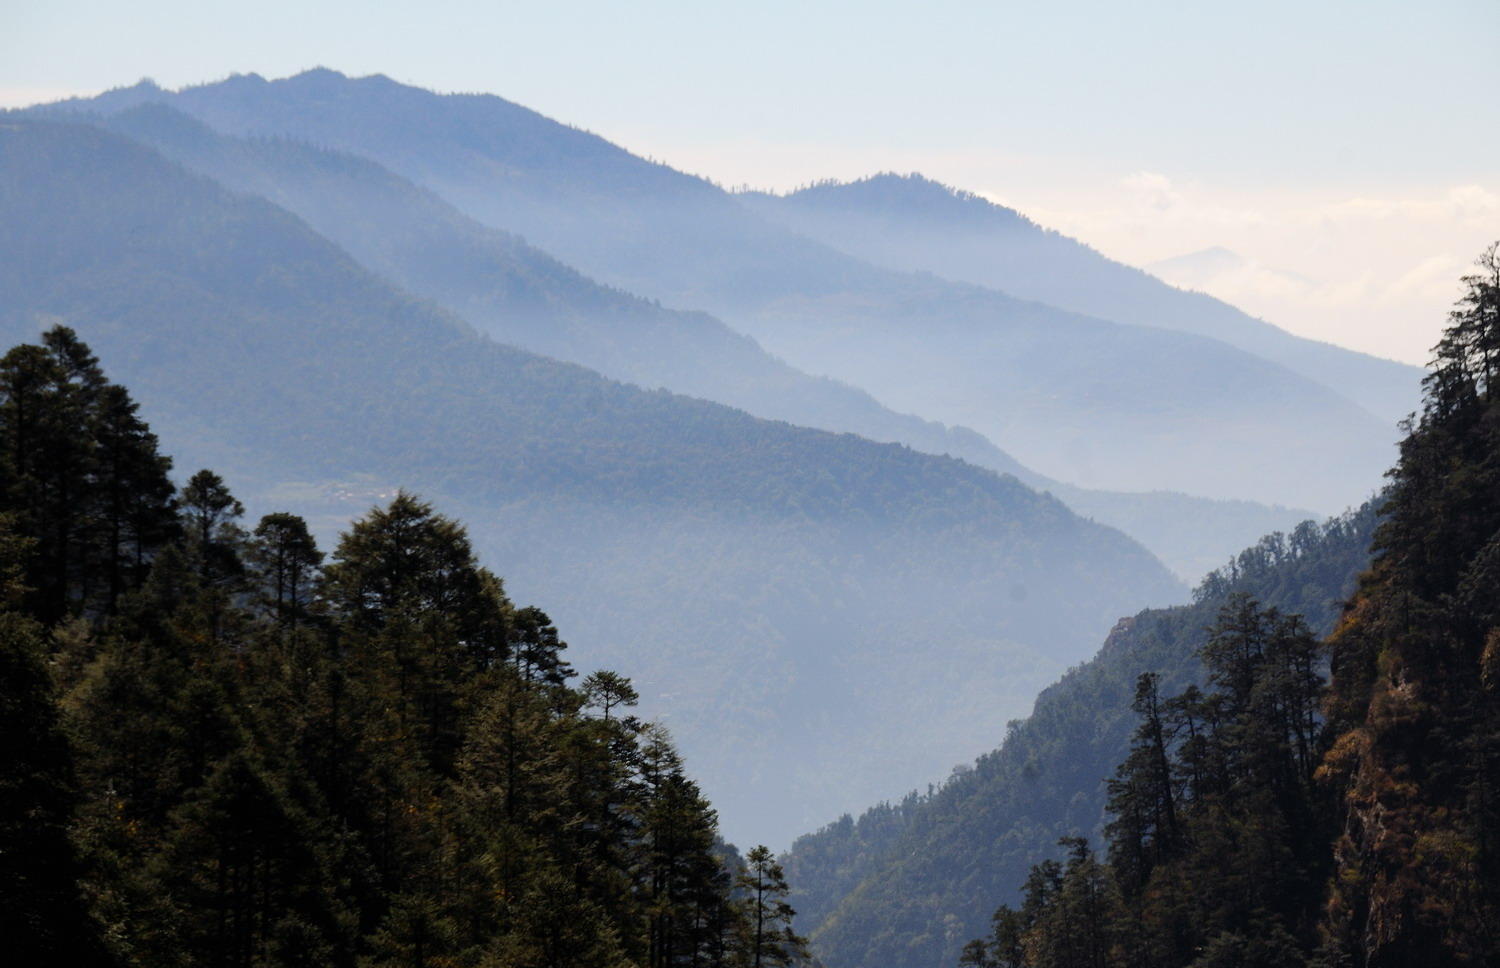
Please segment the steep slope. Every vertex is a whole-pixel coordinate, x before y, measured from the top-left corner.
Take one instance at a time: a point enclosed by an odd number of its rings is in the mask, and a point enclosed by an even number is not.
[[[939,762],[971,756],[1039,683],[1081,655],[1086,643],[1136,602],[1174,600],[1181,588],[1142,547],[1008,478],[949,459],[755,418],[723,406],[617,384],[586,370],[490,342],[445,313],[389,287],[295,217],[259,198],[235,195],[128,140],[90,127],[9,119],[0,124],[0,336],[15,342],[58,320],[73,326],[135,391],[147,417],[186,467],[207,463],[243,481],[257,511],[274,501],[333,524],[398,486],[414,488],[463,514],[488,557],[502,566],[517,597],[545,601],[572,635],[580,665],[615,665],[648,686],[736,838],[783,839],[813,816],[874,799],[889,782],[918,782]]]
[[[1164,696],[1176,693],[1200,675],[1195,654],[1221,605],[1234,593],[1248,593],[1268,605],[1302,614],[1320,634],[1329,631],[1365,565],[1376,516],[1373,504],[1319,527],[1307,522],[1286,538],[1276,535],[1243,552],[1229,568],[1211,575],[1198,590],[1192,606],[1144,611],[1117,624],[1096,656],[1041,693],[1029,718],[1011,724],[1000,748],[960,771],[936,791],[875,807],[856,820],[847,817],[797,841],[785,860],[788,873],[798,890],[799,929],[812,933],[816,952],[829,968],[922,968],[956,964],[959,949],[969,938],[984,935],[996,903],[1012,903],[1032,864],[1055,855],[1059,836],[1097,836],[1103,821],[1106,779],[1125,755],[1137,720],[1130,707],[1138,674],[1158,671]]]
[[[916,175],[882,174],[851,183],[826,182],[783,196],[749,193],[738,196],[752,210],[802,234],[879,265],[895,269],[931,272],[945,278],[998,288],[1019,297],[1121,322],[1179,330],[1216,338],[1328,385],[1393,425],[1417,405],[1420,369],[1296,336],[1207,295],[1174,288],[1146,272],[1114,261],[1076,240],[1041,227],[1014,210]]]
[[[433,195],[368,160],[283,139],[240,139],[221,135],[167,106],[151,103],[124,111],[101,122],[234,189],[256,193],[297,214],[364,264],[417,295],[434,300],[502,342],[595,369],[611,377],[733,405],[758,416],[905,445],[930,453],[946,454],[1017,477],[1035,489],[1049,491],[1079,512],[1139,539],[1180,576],[1194,581],[1261,534],[1293,526],[1311,514],[1297,509],[1197,498],[1173,492],[1126,494],[1077,488],[1032,472],[977,433],[893,413],[856,388],[799,372],[706,314],[674,311],[594,283],[516,238],[470,220]]]
[[[1392,472],[1387,515],[1375,537],[1376,557],[1346,620],[1331,639],[1332,677],[1328,710],[1333,741],[1323,764],[1323,779],[1335,794],[1336,841],[1322,932],[1338,962],[1369,968],[1438,968],[1449,965],[1493,965],[1500,959],[1500,799],[1496,793],[1500,770],[1500,247],[1499,241],[1486,250],[1469,276],[1435,355],[1420,418],[1401,446],[1401,459]]]
[[[802,370],[833,376],[862,387],[893,409],[979,430],[1041,473],[1088,487],[1129,490],[1166,489],[1322,508],[1341,508],[1388,463],[1391,427],[1325,386],[1212,339],[1079,316],[975,286],[877,268],[760,219],[713,185],[632,156],[618,147],[491,96],[440,96],[377,77],[351,79],[320,69],[272,83],[251,74],[173,94],[143,85],[70,106],[101,111],[162,99],[228,133],[289,136],[366,155],[435,191],[484,223],[517,232],[595,278],[679,306],[708,309]]]

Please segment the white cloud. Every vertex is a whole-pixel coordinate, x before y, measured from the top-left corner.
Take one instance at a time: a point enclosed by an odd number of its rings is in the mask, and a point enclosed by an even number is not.
[[[1170,178],[1160,173],[1140,171],[1122,178],[1121,183],[1132,195],[1136,205],[1159,214],[1167,214],[1178,208],[1183,202],[1183,196],[1174,187]]]
[[[1500,236],[1500,192],[1479,183],[1397,188],[1383,192],[1342,193],[1337,188],[1288,191],[1223,189],[1150,172],[1137,172],[1116,181],[1116,191],[1047,196],[1043,204],[1022,209],[1034,218],[1090,242],[1111,256],[1140,266],[1168,259],[1156,271],[1175,284],[1208,292],[1294,332],[1415,363],[1425,362],[1459,290],[1459,280],[1483,247]],[[1231,249],[1242,257],[1236,264],[1189,264],[1169,258],[1216,247]]]

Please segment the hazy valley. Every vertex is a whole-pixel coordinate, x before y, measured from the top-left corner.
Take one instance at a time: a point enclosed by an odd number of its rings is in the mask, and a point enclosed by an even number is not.
[[[787,193],[725,188],[513,102],[317,68],[273,81],[253,73],[171,90],[150,82],[0,112],[0,619],[1,722],[10,751],[0,784],[0,893],[9,926],[60,964],[520,968],[1303,968],[1480,965],[1498,956],[1500,689],[1500,258],[1491,246],[1468,276],[1427,371],[1294,334],[1203,293],[1185,291],[975,193],[913,173],[821,181]]]

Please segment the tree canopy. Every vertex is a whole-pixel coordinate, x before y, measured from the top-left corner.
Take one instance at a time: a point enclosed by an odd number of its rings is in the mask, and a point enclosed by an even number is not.
[[[114,966],[282,966],[750,968],[793,941],[783,930],[785,883],[773,866],[745,864],[717,836],[717,817],[662,729],[619,712],[639,699],[627,677],[598,669],[576,690],[558,631],[540,609],[512,604],[499,578],[479,564],[463,526],[406,492],[355,521],[326,560],[301,518],[279,511],[246,525],[243,506],[220,475],[201,469],[178,490],[133,404],[71,331],[58,328],[0,360],[0,474],[6,500],[0,526],[0,910],[7,944],[58,964]]]

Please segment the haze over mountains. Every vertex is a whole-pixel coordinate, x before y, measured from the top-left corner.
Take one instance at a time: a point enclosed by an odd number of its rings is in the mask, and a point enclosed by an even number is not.
[[[1173,601],[1182,587],[1143,547],[1008,478],[950,459],[754,418],[722,406],[616,384],[589,371],[490,342],[453,317],[388,285],[285,210],[188,173],[142,145],[90,126],[7,119],[0,128],[0,331],[14,343],[57,321],[73,325],[142,401],[145,413],[187,467],[209,464],[234,478],[257,511],[287,505],[331,523],[398,485],[416,489],[469,519],[478,542],[510,579],[516,597],[542,603],[573,634],[578,664],[615,666],[661,695],[661,708],[734,835],[775,839],[930,775],[932,756],[951,762],[984,745],[1052,674],[1084,654],[1089,640],[1139,601]]]
[[[907,266],[881,266],[784,223],[783,200],[736,196],[492,96],[440,96],[389,81],[318,70],[274,83],[252,75],[173,93],[145,84],[38,112],[87,124],[6,123],[5,175],[10,254],[5,331],[20,340],[56,318],[75,326],[138,393],[171,450],[247,481],[257,502],[289,503],[331,528],[378,494],[411,486],[460,513],[521,598],[545,605],[571,633],[580,663],[614,665],[649,687],[729,826],[774,841],[939,775],[993,743],[1044,682],[1086,654],[1119,615],[1181,598],[1184,589],[1145,548],[1063,505],[1126,529],[1191,577],[1258,534],[1290,527],[1306,513],[1256,502],[1078,488],[1160,488],[1336,509],[1370,491],[1387,461],[1393,429],[1341,391],[1217,337],[1073,312]],[[1123,269],[1032,228],[1028,245],[1081,289],[1107,293]],[[563,360],[611,377],[730,404],[758,417],[903,443],[923,452],[775,423],[702,401],[626,387]],[[1357,360],[1348,365],[1390,401],[1407,374]],[[1140,305],[1185,296],[1142,276]],[[1220,307],[1235,335],[1271,328]],[[1180,328],[1214,329],[1181,309]]]
[[[1225,342],[1157,327],[1183,324],[1152,316],[1149,327],[1110,314],[1109,322],[1010,298],[990,288],[872,266],[757,215],[715,186],[642,159],[585,132],[566,127],[494,96],[437,96],[378,76],[354,79],[320,69],[273,83],[251,74],[170,94],[148,85],[117,91],[77,106],[101,111],[162,99],[228,133],[292,137],[365,155],[433,190],[479,221],[516,233],[595,278],[675,307],[709,310],[802,370],[844,379],[898,411],[976,429],[1032,468],[1072,484],[1123,490],[1167,489],[1335,510],[1359,500],[1389,462],[1394,415],[1416,402],[1416,372],[1330,348],[1329,372],[1349,369],[1357,377],[1332,386]],[[1209,302],[1239,330],[1278,345],[1306,343],[1281,334]],[[1378,416],[1348,396],[1355,391],[1382,410]],[[1220,324],[1206,318],[1197,328],[1217,332]],[[1153,299],[1160,295],[1148,280],[1141,284]]]
[[[1143,611],[1119,621],[1094,657],[1073,669],[1039,696],[1031,716],[1009,727],[1003,742],[935,791],[875,806],[857,818],[848,816],[796,841],[786,863],[798,890],[799,928],[812,934],[815,950],[830,968],[917,968],[955,964],[966,940],[984,935],[996,904],[1015,904],[1030,866],[1056,855],[1059,837],[1080,835],[1099,840],[1106,820],[1106,781],[1128,752],[1137,717],[1131,706],[1140,674],[1157,673],[1164,695],[1203,683],[1203,667],[1197,655],[1219,610],[1237,594],[1303,617],[1320,636],[1330,632],[1370,558],[1370,539],[1379,520],[1376,502],[1320,526],[1308,521],[1289,536],[1270,536],[1243,551],[1232,565],[1202,583],[1191,605]]]
[[[1144,271],[1111,260],[1078,241],[1037,225],[1016,211],[916,175],[881,174],[854,183],[823,183],[783,196],[752,193],[742,196],[755,210],[803,234],[878,264],[997,288],[1020,297],[1103,318],[1209,336],[1274,362],[1331,388],[1392,425],[1413,410],[1421,372],[1418,368],[1296,336],[1203,293],[1176,289]]]
[[[756,343],[704,313],[675,311],[593,282],[515,237],[477,224],[433,195],[366,159],[283,139],[243,139],[222,135],[164,105],[153,102],[111,115],[102,122],[231,187],[259,194],[296,213],[371,269],[415,294],[435,300],[494,338],[649,388],[659,387],[739,407],[754,415],[908,445],[924,452],[957,456],[1055,494],[1079,512],[1123,530],[1142,542],[1187,581],[1217,566],[1238,547],[1269,531],[1290,528],[1312,512],[1163,492],[1132,494],[1084,489],[1037,474],[975,432],[891,412],[862,391],[830,379],[810,377],[764,352]]]

